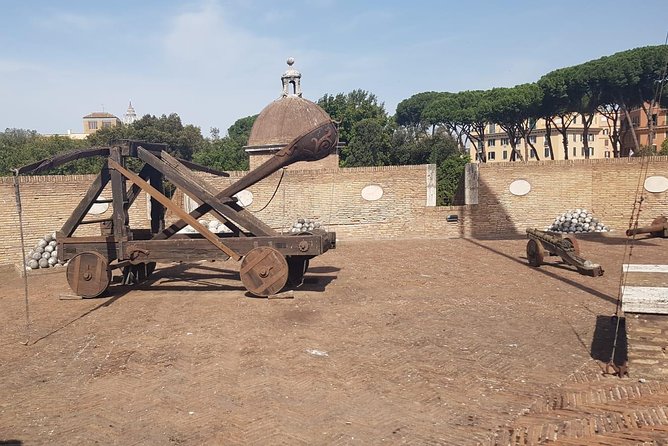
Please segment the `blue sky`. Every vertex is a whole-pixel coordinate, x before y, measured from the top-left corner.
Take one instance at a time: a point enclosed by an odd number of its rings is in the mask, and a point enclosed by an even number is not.
[[[314,101],[323,96],[360,88],[375,94],[391,115],[400,101],[422,91],[454,91],[491,88],[535,81],[546,72],[631,48],[663,43],[668,29],[668,1],[646,0],[636,3],[613,0],[548,1],[414,1],[295,0],[291,1],[245,0],[141,1],[117,0],[108,2],[35,0],[14,1],[0,1],[0,130],[11,127],[33,129],[43,133],[81,132],[81,116],[102,109],[121,117],[131,99],[139,115],[178,113],[184,122],[199,126],[206,136],[212,126],[224,132],[236,119],[257,113],[281,93],[280,76],[285,70],[287,56],[293,56],[302,75],[303,96]]]

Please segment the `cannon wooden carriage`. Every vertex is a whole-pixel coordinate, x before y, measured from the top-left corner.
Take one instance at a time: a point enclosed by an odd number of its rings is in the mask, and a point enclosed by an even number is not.
[[[310,259],[336,247],[336,234],[319,229],[307,232],[283,234],[268,226],[239,204],[234,195],[292,163],[299,161],[314,161],[326,157],[337,144],[338,134],[335,124],[330,121],[316,127],[296,138],[263,164],[220,192],[195,174],[193,170],[225,175],[212,169],[175,158],[167,153],[165,145],[128,140],[108,147],[98,147],[62,154],[15,170],[16,174],[34,174],[80,158],[97,156],[106,157],[103,167],[83,198],[56,236],[60,258],[68,262],[66,274],[69,285],[76,294],[83,297],[96,297],[108,290],[114,270],[121,270],[124,284],[138,283],[150,276],[158,262],[240,259],[240,279],[248,291],[257,296],[270,296],[289,286],[297,286],[301,284]],[[150,196],[150,228],[131,228],[128,210],[143,190]],[[197,203],[198,207],[189,213],[173,203],[162,191],[165,179]],[[210,212],[228,228],[227,232],[213,233],[197,220]],[[110,218],[87,218],[88,212],[95,203],[110,203],[114,209]],[[85,224],[100,224],[101,236],[74,236],[76,229]],[[129,158],[137,158],[144,165],[137,174],[128,167]],[[165,228],[165,209],[169,210],[180,219]],[[107,200],[98,197],[110,182],[112,198]],[[179,233],[187,224],[196,230],[195,234]]]
[[[656,218],[651,222],[650,226],[644,227],[638,227],[626,230],[626,235],[630,237],[641,234],[649,234],[653,237],[659,237],[664,238],[668,237],[668,218],[662,215]]]
[[[579,242],[574,236],[563,236],[560,234],[547,232],[529,228],[526,231],[528,239],[526,250],[527,258],[529,265],[534,267],[538,267],[544,263],[545,256],[560,256],[563,262],[575,267],[579,273],[596,277],[603,275],[603,270],[600,265],[581,257]]]

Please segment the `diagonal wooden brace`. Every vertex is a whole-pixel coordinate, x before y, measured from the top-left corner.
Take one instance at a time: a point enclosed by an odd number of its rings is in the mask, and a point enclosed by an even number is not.
[[[109,167],[116,170],[147,193],[152,197],[174,213],[197,231],[219,249],[235,260],[240,260],[241,256],[233,250],[221,242],[218,236],[214,234],[201,224],[184,210],[177,206],[170,200],[133,172],[129,171],[113,160],[109,158]]]

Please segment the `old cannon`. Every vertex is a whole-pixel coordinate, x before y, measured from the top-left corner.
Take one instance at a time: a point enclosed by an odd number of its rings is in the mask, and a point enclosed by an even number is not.
[[[566,263],[575,267],[581,274],[590,275],[595,277],[603,275],[603,270],[600,265],[587,260],[580,256],[580,249],[578,241],[573,237],[562,237],[561,234],[550,233],[536,229],[527,228],[526,232],[529,239],[526,248],[527,259],[530,266],[537,267],[544,263],[545,256],[559,256]]]
[[[638,227],[626,230],[626,236],[632,236],[640,234],[649,234],[654,237],[660,237],[664,238],[668,237],[668,219],[664,216],[660,216],[655,218],[648,227]]]
[[[99,156],[106,157],[103,167],[83,198],[56,235],[59,257],[69,262],[66,271],[68,284],[75,293],[83,297],[96,297],[105,292],[111,283],[112,271],[121,269],[124,283],[138,283],[150,275],[158,262],[240,259],[240,278],[246,289],[254,295],[267,296],[277,293],[285,287],[301,285],[310,259],[336,247],[336,234],[319,229],[307,232],[284,234],[277,232],[240,205],[234,195],[296,161],[313,161],[325,158],[336,145],[339,135],[334,122],[329,121],[303,133],[261,165],[219,192],[190,169],[221,175],[225,174],[169,155],[164,144],[126,141],[107,147],[97,147],[65,153],[16,169],[15,174],[34,174],[80,158]],[[128,210],[142,190],[150,196],[150,228],[131,228]],[[168,181],[200,205],[188,213],[163,194],[163,180]],[[84,219],[95,203],[111,203],[113,210],[110,218]],[[197,220],[210,211],[230,231],[214,233]],[[84,224],[100,224],[102,236],[74,237],[75,229]],[[137,174],[127,166],[128,158],[137,158],[145,164]],[[165,228],[165,209],[169,210],[180,219]],[[110,182],[112,198],[104,200],[98,197]],[[195,234],[178,233],[188,225],[197,230]]]

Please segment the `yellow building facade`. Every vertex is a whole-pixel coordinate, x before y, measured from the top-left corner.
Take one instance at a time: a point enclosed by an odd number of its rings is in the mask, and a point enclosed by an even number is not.
[[[568,141],[568,158],[565,154],[562,134],[552,124],[551,137],[547,136],[546,124],[545,119],[538,119],[528,138],[538,153],[538,159],[534,154],[529,143],[523,137],[516,146],[525,161],[551,160],[549,140],[551,142],[555,160],[574,159],[582,159],[587,158],[585,151],[582,116],[575,114],[566,119],[572,120],[566,133]],[[596,159],[614,157],[613,149],[610,137],[614,129],[611,121],[601,114],[595,114],[588,133],[588,142],[589,158]],[[511,161],[512,148],[507,133],[497,124],[491,123],[487,125],[483,143],[488,163]],[[469,143],[469,153],[471,160],[480,161],[479,156],[481,151],[478,146],[479,142],[474,140]],[[561,126],[561,118],[555,118],[555,123]]]

